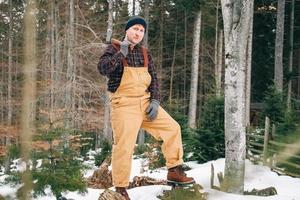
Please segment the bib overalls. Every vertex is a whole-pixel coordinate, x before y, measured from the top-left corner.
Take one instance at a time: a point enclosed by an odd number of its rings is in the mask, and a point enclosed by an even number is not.
[[[150,94],[147,90],[151,82],[151,77],[148,71],[146,60],[143,67],[130,67],[124,58],[123,63],[124,68],[122,78],[119,86],[116,92],[110,94],[111,123],[114,141],[112,151],[112,173],[113,183],[115,187],[127,187],[129,184],[130,171],[131,171],[132,156],[136,141],[139,129],[142,128],[152,135],[155,139],[163,141],[162,147],[162,151],[165,158],[167,168],[171,168],[183,163],[183,153],[181,135],[181,129],[178,123],[161,107],[159,107],[157,117],[154,121],[148,121],[146,114],[146,110],[150,102]],[[144,59],[146,57],[144,52]]]

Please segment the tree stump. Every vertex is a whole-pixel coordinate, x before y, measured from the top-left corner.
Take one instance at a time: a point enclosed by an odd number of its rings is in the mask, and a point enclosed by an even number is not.
[[[110,165],[111,161],[111,157],[107,157],[109,158],[106,158],[98,169],[94,171],[93,175],[92,176],[88,178],[88,187],[96,189],[105,189],[109,188],[113,186],[112,181],[112,174],[110,170],[108,169]]]
[[[98,199],[99,200],[125,200],[125,198],[120,194],[111,190],[107,189],[102,193],[101,193]]]

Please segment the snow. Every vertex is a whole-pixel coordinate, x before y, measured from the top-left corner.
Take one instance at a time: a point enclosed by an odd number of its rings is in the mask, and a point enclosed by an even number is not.
[[[210,188],[211,164],[214,164],[215,174],[224,170],[225,159],[223,158],[217,160],[208,162],[203,164],[198,164],[195,162],[189,162],[185,163],[192,169],[186,172],[188,176],[194,177],[197,183],[204,187],[204,191],[208,193],[208,200],[300,200],[300,179],[287,176],[281,176],[271,171],[269,167],[256,165],[247,160],[246,161],[245,186],[245,190],[250,191],[253,189],[263,189],[272,186],[276,188],[278,194],[273,196],[265,197],[246,195],[238,195],[226,193],[211,189]],[[164,190],[170,190],[171,186],[159,185],[152,186],[146,186],[129,189],[128,192],[131,200],[158,200],[157,196],[161,195]],[[167,168],[162,168],[152,171],[149,170],[144,173],[146,160],[144,159],[134,159],[132,164],[131,179],[135,176],[147,176],[158,179],[165,179],[167,174]],[[97,200],[99,196],[104,190],[88,188],[88,191],[84,196],[76,192],[68,192],[63,195],[69,199],[78,200]],[[0,175],[0,195],[13,199],[18,188],[19,187],[1,184],[3,181],[6,175]],[[51,193],[50,188],[45,191],[49,195],[42,197],[35,198],[39,200],[55,200],[55,197]],[[96,168],[88,161],[87,162],[91,169],[85,172],[85,177],[90,176]],[[219,186],[216,174],[215,176],[214,185]]]

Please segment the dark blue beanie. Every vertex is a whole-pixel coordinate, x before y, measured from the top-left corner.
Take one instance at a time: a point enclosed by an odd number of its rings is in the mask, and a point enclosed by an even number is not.
[[[127,22],[125,27],[125,31],[127,30],[132,26],[136,24],[138,24],[142,25],[145,29],[145,32],[147,28],[147,24],[145,20],[145,19],[139,16],[134,16],[130,18]]]

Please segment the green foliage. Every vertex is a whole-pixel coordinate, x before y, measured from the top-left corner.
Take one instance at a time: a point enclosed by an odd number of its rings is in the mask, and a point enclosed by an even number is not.
[[[273,86],[270,86],[265,94],[264,99],[264,105],[265,103],[264,112],[264,116],[268,116],[269,117],[271,122],[276,124],[282,122],[284,117],[284,113],[285,107],[282,93],[279,91],[272,85]]]
[[[225,156],[225,152],[224,129],[224,97],[218,97],[212,96],[214,97],[209,97],[203,107],[203,113],[200,124],[200,128],[197,129],[195,137],[196,141],[195,148],[194,157],[197,161],[201,163],[216,159]]]
[[[18,145],[14,144],[12,144],[9,149],[9,155],[11,159],[15,159],[20,157],[21,152],[20,151],[20,147]]]
[[[31,158],[33,165],[30,172],[31,172],[33,180],[33,194],[35,197],[45,195],[45,189],[49,187],[57,199],[63,196],[61,192],[72,191],[86,192],[86,184],[82,172],[84,168],[80,159],[79,158],[80,155],[78,150],[78,146],[75,142],[71,142],[72,136],[75,132],[71,130],[57,129],[53,129],[45,133],[41,133],[35,137],[35,139],[49,144],[49,149],[34,149],[31,154]],[[9,176],[8,182],[13,182],[17,183],[20,182],[20,176],[23,174],[19,173],[14,173]],[[66,142],[61,139],[64,133],[69,135],[68,147],[64,142]],[[22,187],[18,190],[21,191]]]
[[[79,190],[79,192],[86,192],[86,184],[83,176],[81,171],[83,168],[81,161],[77,160],[74,156],[74,152],[69,149],[65,149],[61,152],[60,157],[53,158],[43,163],[42,166],[34,170],[33,170],[32,174],[33,178],[36,182],[34,185],[34,195],[37,196],[41,195],[45,195],[44,191],[48,185],[57,198],[61,196],[62,192],[69,191],[74,191]]]
[[[184,158],[186,161],[191,160],[196,160],[201,163],[206,162],[210,160],[219,158],[225,156],[224,127],[224,98],[212,96],[207,99],[203,107],[203,110],[200,122],[200,127],[195,130],[190,129],[188,126],[188,119],[186,115],[182,114],[180,106],[174,105],[170,108],[172,117],[180,124],[182,132],[183,143],[184,147]]]
[[[144,157],[144,153],[150,150],[149,149],[149,148],[147,144],[143,144],[141,145],[137,145],[135,149],[134,150],[134,155],[138,156],[139,157]]]
[[[100,166],[103,161],[111,154],[112,147],[110,143],[109,142],[109,141],[105,140],[105,139],[101,141],[100,144],[101,149],[100,152],[98,152],[95,156],[95,164],[96,166]]]
[[[193,186],[185,188],[181,187],[176,188],[171,190],[164,191],[162,196],[158,196],[159,199],[164,200],[172,200],[176,199],[192,200],[206,200],[207,198],[207,194],[200,191],[202,188],[203,190],[202,186],[198,185],[199,184],[194,184]]]

